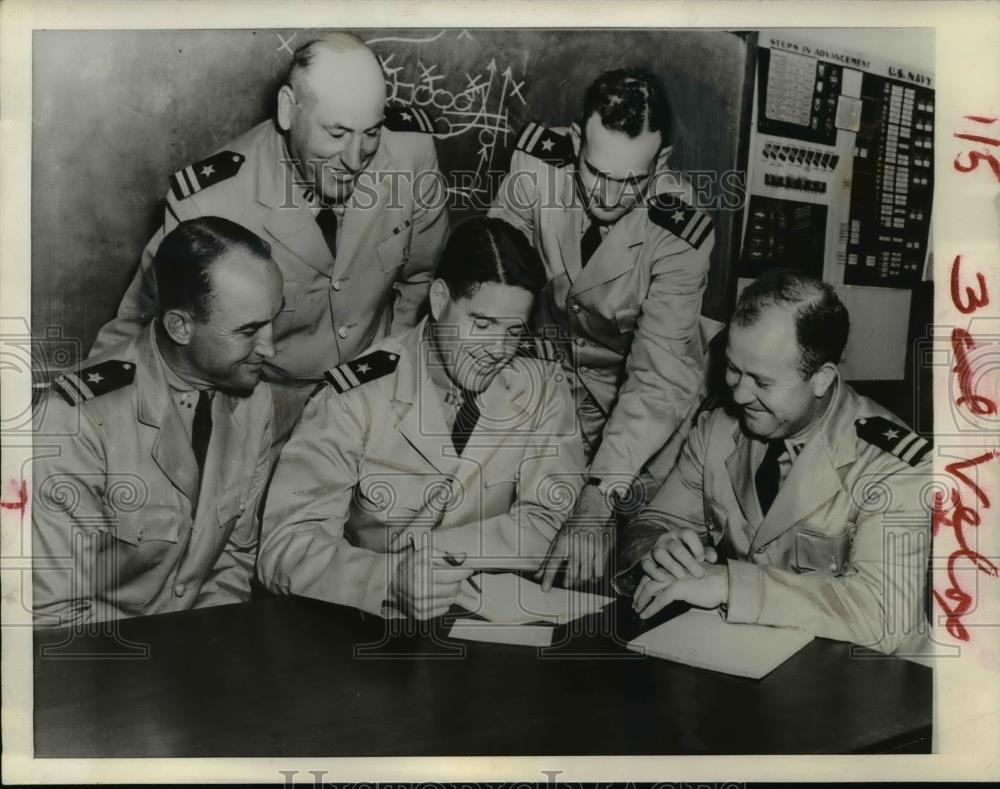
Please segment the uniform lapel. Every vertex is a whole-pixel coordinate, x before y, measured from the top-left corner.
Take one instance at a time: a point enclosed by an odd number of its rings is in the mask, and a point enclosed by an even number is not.
[[[733,490],[744,516],[754,533],[758,532],[763,518],[756,492],[754,481],[755,466],[753,460],[754,441],[741,430],[733,451],[726,460],[726,466]]]
[[[155,326],[154,320],[137,343],[137,364],[136,375],[137,397],[137,417],[140,422],[158,430],[152,451],[152,457],[167,478],[193,503],[198,499],[198,472],[197,463],[186,432],[169,393],[169,388],[162,370],[160,361],[153,346]]]
[[[637,228],[634,211],[617,222],[611,229],[571,287],[569,295],[573,296],[614,279],[632,270],[637,256],[636,249],[642,245],[643,239],[635,232]]]
[[[484,467],[504,444],[507,436],[514,430],[523,429],[525,403],[528,399],[527,390],[518,376],[509,370],[502,370],[480,396],[481,416],[462,455],[461,481],[467,490],[479,490],[480,481],[474,478],[476,473]]]
[[[575,198],[575,182],[572,174],[567,174],[563,187],[563,202],[559,204],[567,207],[551,210],[551,216],[558,221],[558,227],[554,228],[554,236],[560,253],[559,258],[571,283],[577,280],[582,270],[582,263],[580,246],[583,231],[584,209]],[[542,207],[542,216],[545,217],[547,208]]]
[[[198,516],[209,515],[213,518],[219,496],[228,484],[228,470],[238,465],[237,459],[232,456],[232,449],[233,436],[239,436],[238,398],[218,391],[213,399],[212,418],[212,433],[198,500]]]
[[[333,266],[333,258],[301,188],[296,182],[298,175],[285,148],[282,136],[272,129],[261,142],[258,154],[257,191],[257,201],[271,209],[262,226],[275,239],[311,267],[328,276]]]
[[[422,362],[423,350],[421,340],[427,322],[426,319],[410,331],[401,347],[399,364],[397,368],[393,404],[398,419],[397,428],[410,445],[438,472],[453,477],[458,464],[457,458],[446,454],[446,449],[451,449],[450,432],[447,427],[439,397]]]
[[[853,445],[854,430],[849,418],[843,425],[846,410],[843,406],[845,389],[837,379],[837,390],[820,430],[806,445],[794,462],[773,503],[753,541],[752,550],[771,541],[793,527],[829,500],[844,491],[837,468],[854,460]]]
[[[375,258],[374,252],[379,240],[374,233],[377,223],[386,214],[382,208],[389,200],[390,182],[379,174],[393,169],[383,143],[368,169],[360,176],[352,200],[348,201],[338,236],[338,252],[332,276],[341,279],[358,257]],[[364,249],[368,254],[364,256],[360,254]]]

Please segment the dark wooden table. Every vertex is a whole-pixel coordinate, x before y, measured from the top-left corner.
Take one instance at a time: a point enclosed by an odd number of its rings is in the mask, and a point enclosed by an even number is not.
[[[123,621],[108,633],[35,632],[35,754],[39,757],[368,756],[762,754],[930,751],[932,672],[908,661],[855,651],[848,645],[818,638],[767,677],[753,681],[635,655],[622,645],[641,629],[627,604],[611,606],[601,615],[558,630],[552,649],[447,640],[448,617],[417,633],[399,631],[386,640],[386,622],[347,608],[301,599],[267,599],[250,603]]]

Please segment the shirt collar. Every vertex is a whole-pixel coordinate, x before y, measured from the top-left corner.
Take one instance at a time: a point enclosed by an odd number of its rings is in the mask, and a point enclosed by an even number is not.
[[[828,420],[830,415],[833,410],[832,406],[837,394],[835,389],[828,402],[822,415],[810,425],[805,433],[792,439],[788,438],[784,439],[785,445],[790,457],[793,461],[803,450],[807,444],[815,438],[815,436],[822,432],[822,428]],[[838,386],[839,381],[835,381],[833,385],[834,387]]]

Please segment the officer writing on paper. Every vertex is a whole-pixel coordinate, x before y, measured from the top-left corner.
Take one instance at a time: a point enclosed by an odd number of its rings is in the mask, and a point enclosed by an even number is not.
[[[248,600],[257,544],[256,510],[265,483],[271,436],[271,399],[268,387],[259,385],[263,363],[274,356],[273,323],[282,306],[282,280],[267,243],[239,225],[222,218],[204,217],[179,223],[160,243],[153,265],[160,297],[158,317],[135,338],[120,343],[79,371],[58,376],[37,414],[36,434],[40,443],[57,445],[35,461],[33,518],[34,608],[38,624],[87,623]]]
[[[662,449],[675,457],[703,382],[704,353],[698,320],[715,236],[711,219],[695,207],[691,187],[667,167],[672,148],[672,113],[660,79],[643,69],[621,69],[602,73],[586,91],[579,121],[566,130],[529,124],[519,138],[508,175],[502,183],[490,215],[506,219],[525,233],[544,260],[548,282],[532,319],[538,333],[565,339],[563,366],[574,390],[580,424],[587,446],[590,473],[573,514],[553,547],[543,573],[543,586],[549,587],[564,562],[568,586],[603,574],[613,523],[613,493],[630,489],[653,456]],[[649,482],[650,494],[662,483],[662,477]],[[665,459],[656,468],[672,465]]]
[[[156,311],[157,295],[151,262],[163,238],[180,220],[215,214],[236,221],[268,240],[284,277],[285,308],[275,325],[276,355],[263,366],[266,379],[274,384],[278,435],[287,433],[326,369],[353,358],[382,336],[414,325],[448,228],[445,196],[427,113],[414,108],[386,107],[385,80],[377,57],[356,37],[339,32],[297,49],[278,93],[276,118],[262,122],[209,157],[173,175],[163,225],[146,246],[140,266],[121,303],[117,317],[102,329],[92,353],[102,352],[120,340],[136,336]]]
[[[583,453],[567,384],[558,364],[547,359],[546,344],[534,341],[525,333],[529,311],[546,278],[537,255],[520,232],[500,220],[477,218],[460,225],[449,239],[430,289],[431,315],[412,329],[379,342],[364,356],[329,370],[327,386],[311,399],[279,459],[265,509],[258,574],[271,591],[323,599],[380,614],[401,613],[424,619],[444,613],[455,600],[475,558],[476,566],[538,566],[579,492]]]
[[[615,581],[619,591],[634,594],[634,607],[646,618],[676,599],[704,608],[720,608],[728,621],[792,627],[892,653],[912,637],[918,642],[930,536],[929,517],[922,495],[931,470],[931,445],[874,402],[858,395],[840,379],[837,366],[848,337],[848,314],[831,286],[798,273],[774,271],[747,287],[739,299],[729,328],[726,381],[732,393],[730,406],[701,414],[664,486],[625,532],[621,553],[624,571]]]

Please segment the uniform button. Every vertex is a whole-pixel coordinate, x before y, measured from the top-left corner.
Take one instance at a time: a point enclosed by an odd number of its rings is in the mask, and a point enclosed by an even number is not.
[[[338,279],[337,281],[332,281],[331,286],[334,291],[340,291],[341,289],[341,283]]]
[[[581,308],[580,304],[576,303],[575,303],[570,306],[571,313],[572,312],[575,314],[580,312]]]
[[[580,373],[584,373],[589,372],[590,367],[585,366],[581,366],[578,368]]]
[[[578,338],[575,340],[575,344],[580,347],[587,345],[587,341],[582,338]]]
[[[175,585],[174,590],[175,595],[179,597],[183,597],[185,593],[186,589],[185,585],[183,583]]]
[[[836,562],[835,561],[830,563],[829,567],[829,571],[832,572],[836,572],[838,568],[838,566]]]
[[[340,326],[337,331],[338,336],[342,339],[346,339],[349,333],[349,329],[344,326]]]
[[[765,548],[763,547],[758,547],[760,548],[756,549],[755,554],[760,555],[765,553]]]

